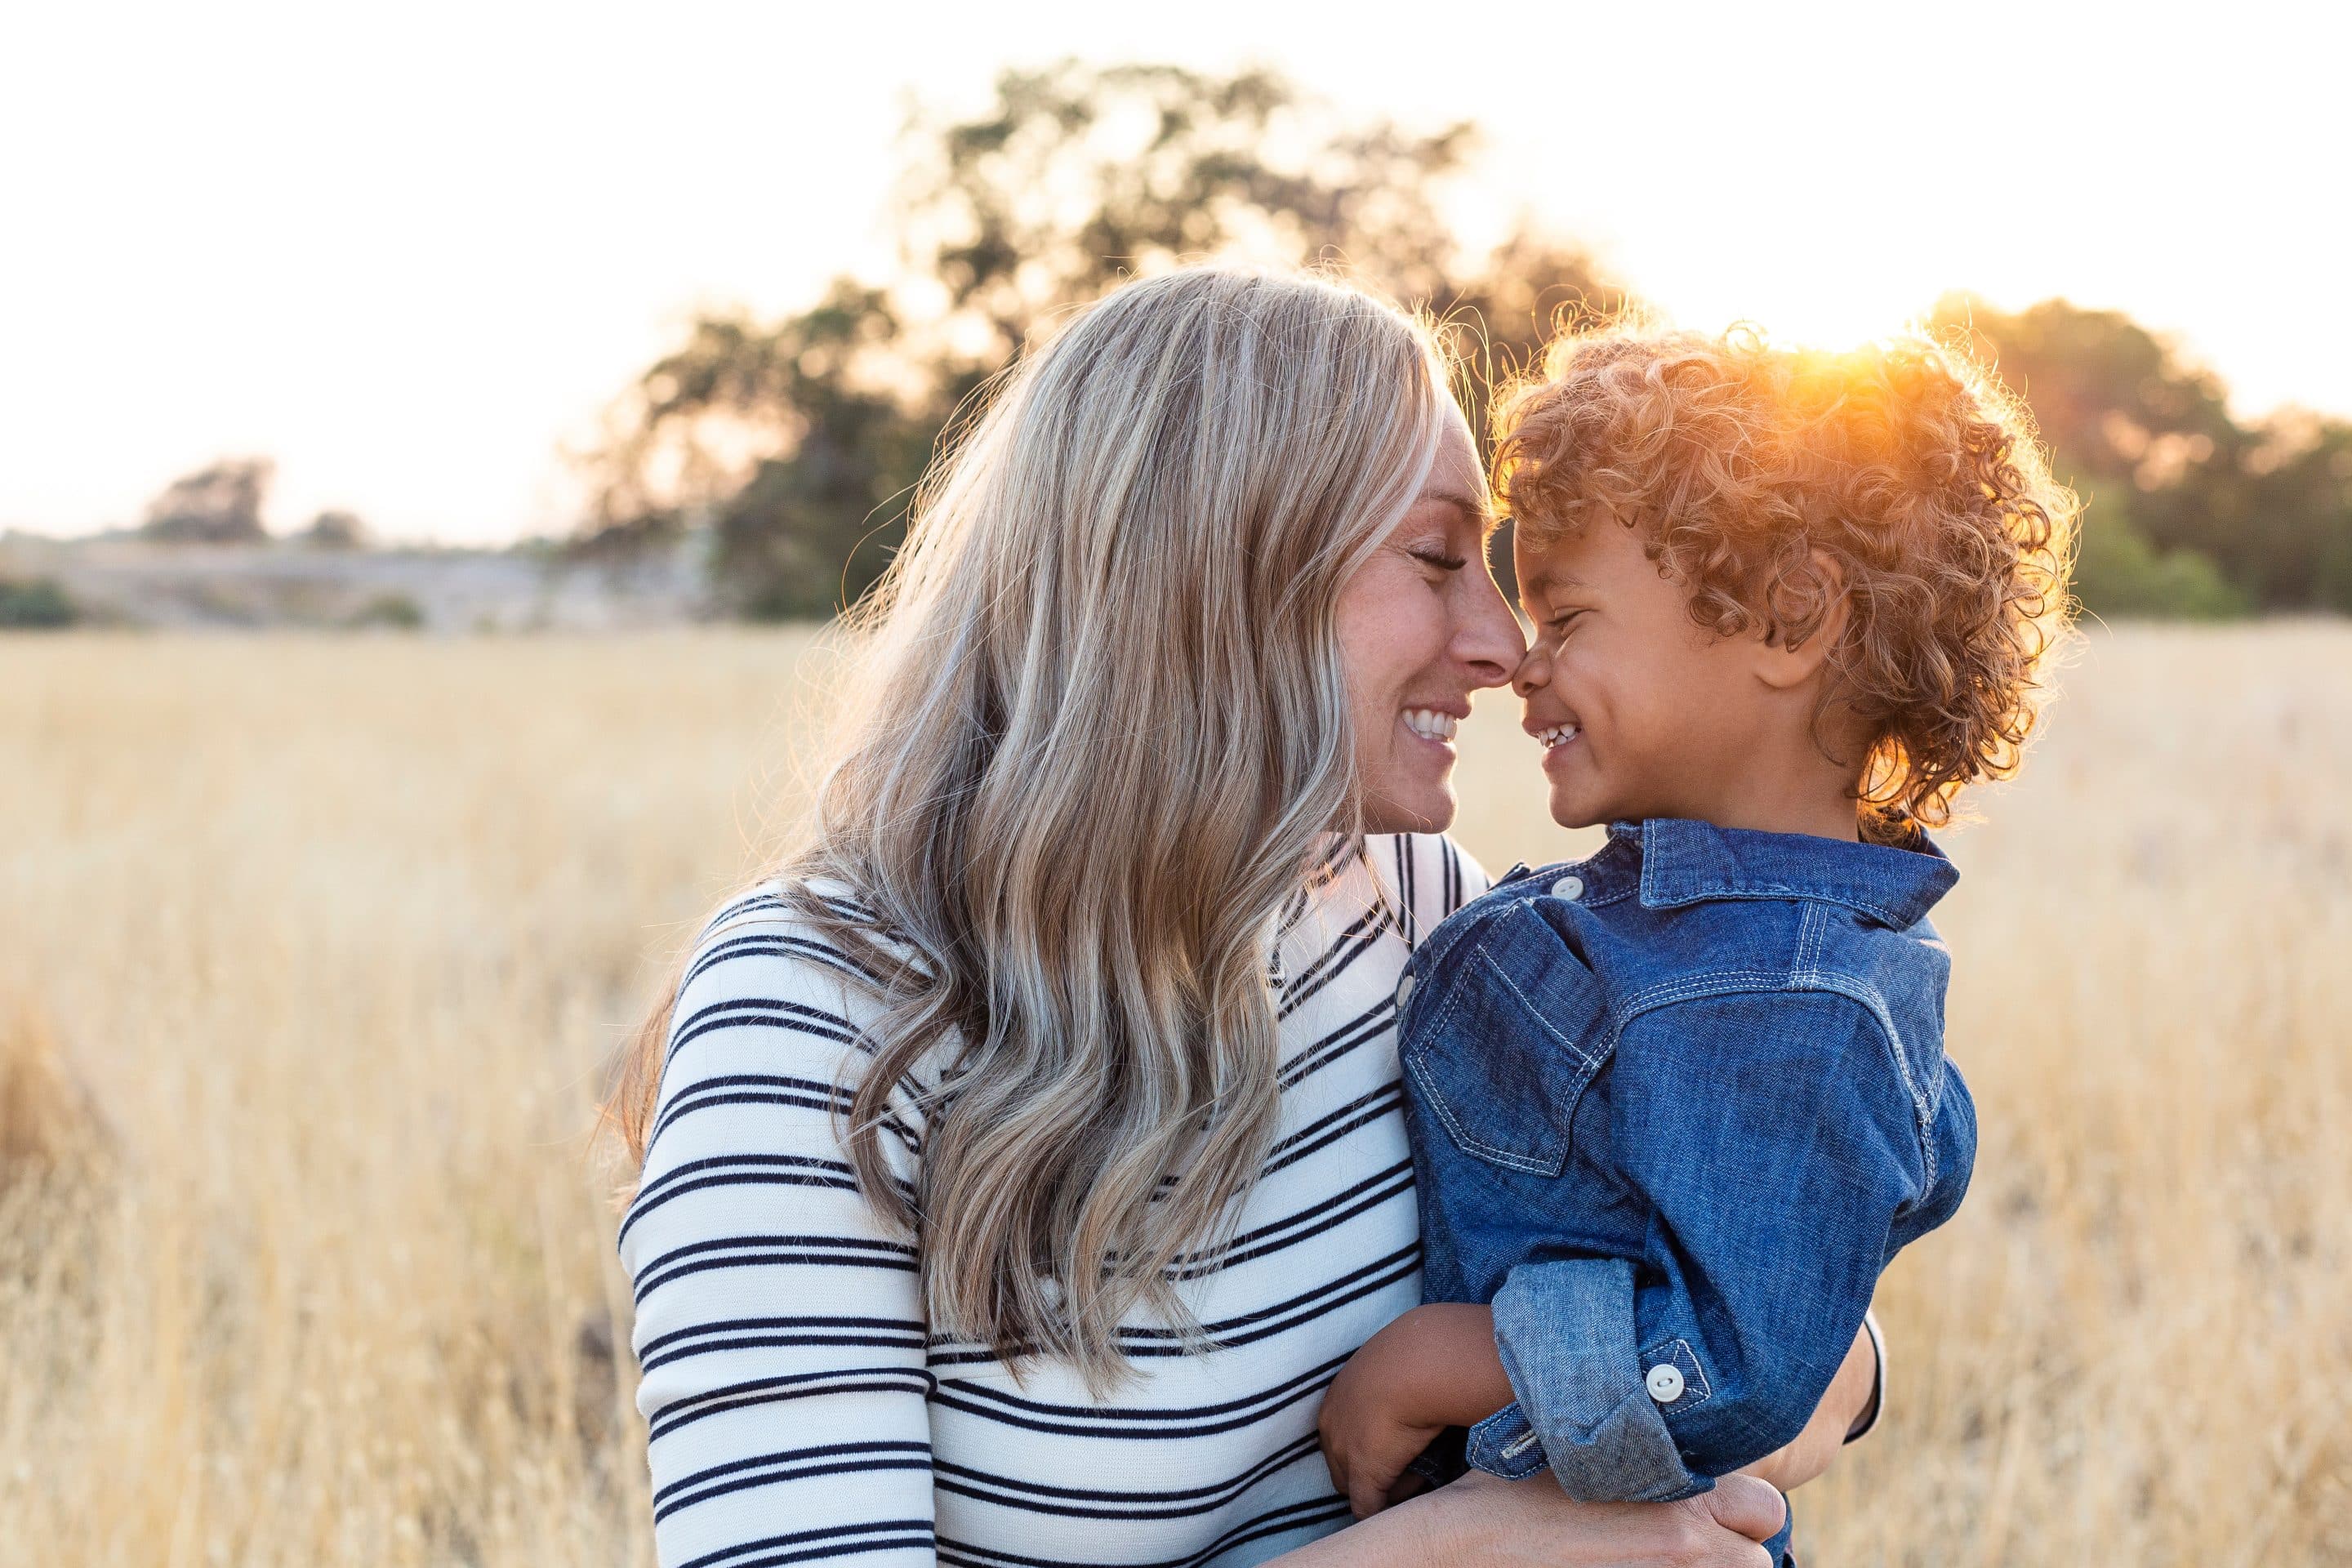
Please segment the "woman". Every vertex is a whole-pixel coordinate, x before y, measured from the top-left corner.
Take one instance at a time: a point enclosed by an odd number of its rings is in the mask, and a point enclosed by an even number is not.
[[[643,1172],[620,1241],[635,1283],[661,1561],[714,1568],[845,1560],[988,1565],[1285,1563],[1759,1562],[1780,1502],[1744,1477],[1685,1505],[1580,1509],[1552,1485],[1470,1478],[1352,1526],[1315,1445],[1320,1392],[1358,1345],[1417,1300],[1417,1224],[1398,1096],[1393,994],[1412,942],[1485,884],[1450,843],[1452,732],[1474,689],[1504,682],[1523,644],[1483,562],[1487,513],[1474,447],[1429,341],[1406,317],[1355,290],[1313,279],[1197,269],[1126,287],[1078,318],[1014,374],[928,498],[870,626],[866,672],[805,847],[710,923],[642,1041],[614,1107]],[[1843,1386],[1816,1423],[1832,1447],[1862,1402]]]

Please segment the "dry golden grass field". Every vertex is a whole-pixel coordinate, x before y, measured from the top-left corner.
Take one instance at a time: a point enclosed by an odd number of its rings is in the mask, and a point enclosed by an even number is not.
[[[635,1016],[659,956],[747,867],[765,824],[787,815],[816,679],[805,634],[713,633],[600,640],[69,637],[0,640],[0,1560],[32,1564],[619,1564],[650,1557],[612,1223],[581,1148],[603,1058]],[[1950,1042],[1977,1092],[1984,1135],[1974,1194],[1958,1221],[1902,1258],[1880,1298],[1895,1353],[1890,1420],[1805,1500],[1809,1564],[2352,1564],[2352,627],[2094,631],[2023,780],[1979,798],[1984,821],[1947,838],[1965,875],[1938,918],[1957,956]],[[1562,853],[1507,701],[1483,708],[1465,742],[1464,840],[1493,866]]]

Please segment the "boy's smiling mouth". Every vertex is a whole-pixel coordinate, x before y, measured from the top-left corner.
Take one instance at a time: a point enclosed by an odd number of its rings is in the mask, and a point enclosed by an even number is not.
[[[1555,720],[1539,720],[1531,712],[1522,719],[1522,729],[1544,748],[1543,763],[1547,767],[1561,754],[1563,749],[1574,742],[1581,734],[1581,725],[1574,716],[1569,716]]]

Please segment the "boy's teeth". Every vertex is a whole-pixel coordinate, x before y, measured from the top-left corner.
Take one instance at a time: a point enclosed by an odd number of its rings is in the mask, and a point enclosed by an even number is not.
[[[1538,738],[1548,749],[1562,744],[1575,738],[1580,730],[1575,724],[1563,724],[1539,732]]]
[[[1449,742],[1456,734],[1457,721],[1454,716],[1428,710],[1409,710],[1404,711],[1404,719],[1409,728],[1423,738]]]

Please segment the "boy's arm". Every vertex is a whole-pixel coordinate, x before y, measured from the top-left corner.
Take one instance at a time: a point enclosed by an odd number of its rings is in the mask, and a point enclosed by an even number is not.
[[[1326,1393],[1318,1425],[1334,1487],[1349,1496],[1355,1517],[1366,1519],[1412,1489],[1405,1468],[1447,1426],[1469,1426],[1509,1405],[1514,1395],[1494,1342],[1491,1314],[1485,1306],[1434,1302],[1411,1310],[1377,1332],[1343,1368]]]
[[[1514,1395],[1495,1345],[1491,1309],[1465,1303],[1433,1303],[1411,1310],[1372,1337],[1335,1379],[1325,1398],[1318,1426],[1334,1486],[1348,1496],[1356,1518],[1368,1518],[1416,1489],[1405,1468],[1447,1426],[1471,1426],[1511,1402]],[[1821,1474],[1877,1399],[1879,1362],[1875,1337],[1865,1329],[1858,1332],[1843,1368],[1799,1438],[1744,1470],[1787,1492]]]
[[[1788,1445],[1807,1425],[1861,1331],[1895,1213],[1924,1192],[1927,1179],[1911,1090],[1874,1015],[1843,994],[1777,995],[1764,1015],[1753,994],[1691,1000],[1640,1016],[1628,1027],[1612,1063],[1612,1128],[1620,1172],[1654,1211],[1640,1289],[1633,1258],[1593,1258],[1526,1264],[1513,1269],[1493,1304],[1496,1344],[1517,1400],[1473,1429],[1467,1457],[1474,1467],[1515,1479],[1549,1465],[1570,1495],[1587,1500],[1663,1500],[1689,1495]]]

